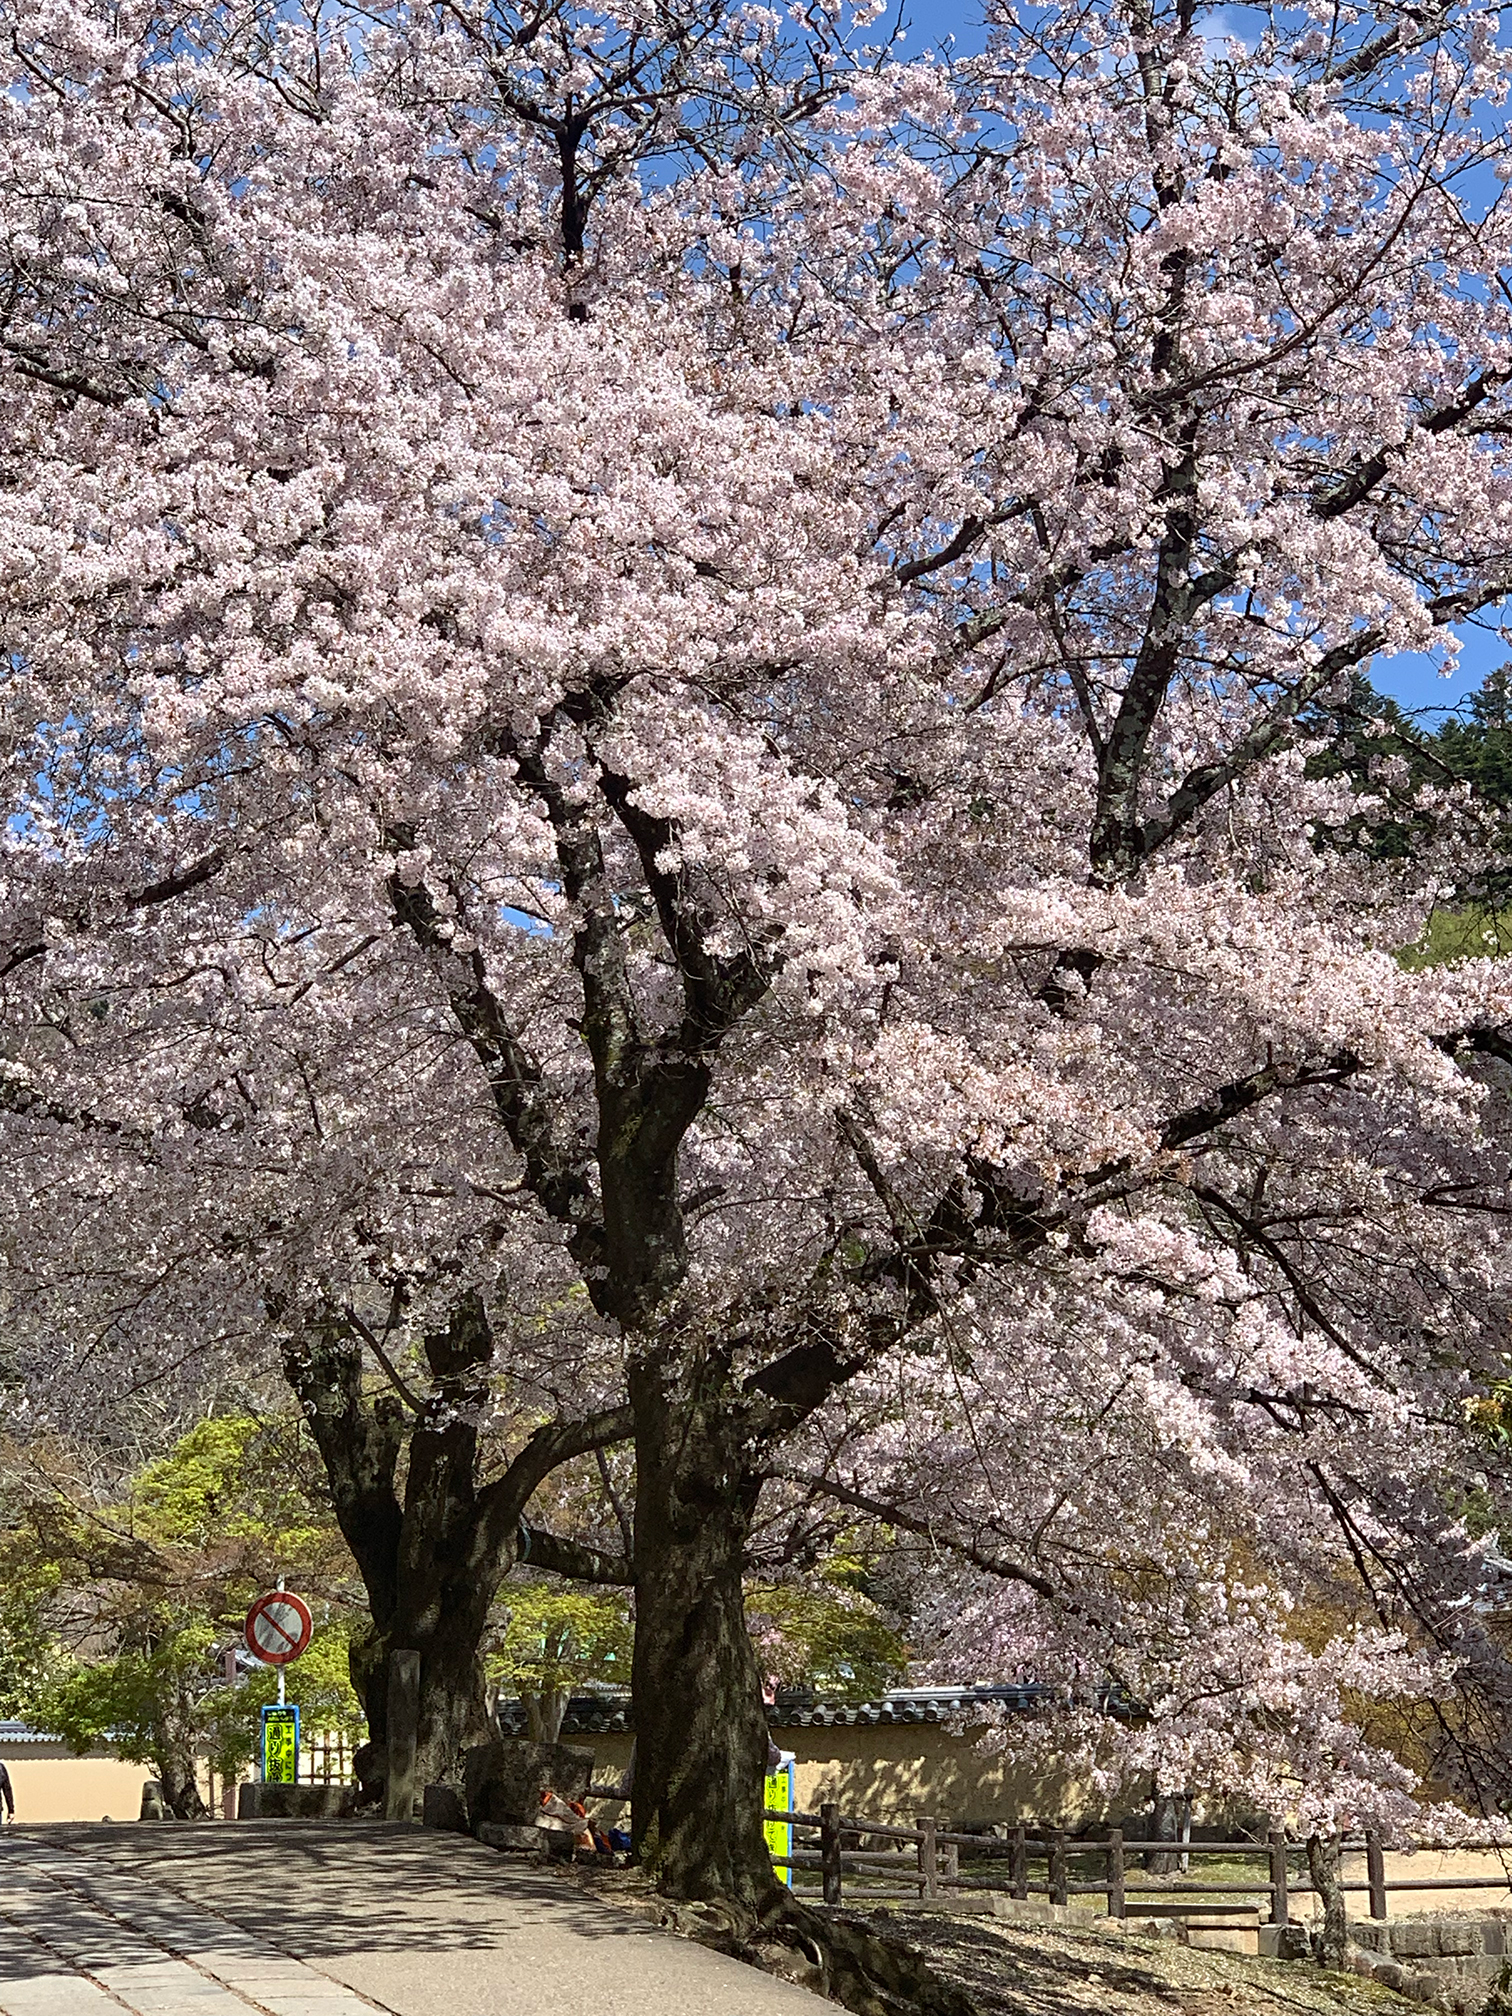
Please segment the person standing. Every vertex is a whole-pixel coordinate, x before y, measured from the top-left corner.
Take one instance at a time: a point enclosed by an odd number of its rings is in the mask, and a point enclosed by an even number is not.
[[[12,1783],[6,1764],[0,1759],[0,1803],[3,1803],[5,1820],[14,1822],[15,1810]]]

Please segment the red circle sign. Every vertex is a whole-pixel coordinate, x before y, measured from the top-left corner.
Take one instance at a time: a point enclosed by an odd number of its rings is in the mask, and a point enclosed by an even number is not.
[[[264,1663],[280,1666],[297,1659],[308,1646],[313,1630],[313,1620],[309,1608],[302,1598],[289,1592],[275,1591],[260,1596],[249,1609],[245,1625],[247,1647]]]

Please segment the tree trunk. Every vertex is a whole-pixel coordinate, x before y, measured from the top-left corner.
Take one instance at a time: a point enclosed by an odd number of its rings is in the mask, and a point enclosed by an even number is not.
[[[179,1820],[192,1820],[206,1817],[208,1810],[200,1793],[197,1779],[194,1747],[191,1739],[168,1732],[161,1735],[154,1746],[153,1761],[160,1782],[165,1807]]]
[[[1175,1842],[1177,1837],[1178,1809],[1178,1795],[1163,1791],[1156,1783],[1152,1793],[1151,1839]],[[1145,1854],[1145,1866],[1149,1872],[1168,1875],[1177,1872],[1178,1858],[1174,1852],[1157,1851]]]
[[[555,1743],[559,1738],[570,1696],[566,1688],[558,1688],[542,1692],[522,1694],[522,1701],[526,1711],[529,1740],[541,1743]]]
[[[768,1740],[759,1671],[745,1624],[741,1573],[760,1481],[746,1468],[742,1408],[717,1378],[709,1391],[673,1395],[663,1366],[643,1361],[630,1371],[638,1470],[635,1516],[636,1622],[633,1663],[636,1739],[632,1832],[635,1849],[665,1895],[682,1900],[714,1899],[755,1912],[769,1902],[776,1885],[763,1837],[763,1786]]]
[[[434,1384],[427,1405],[411,1417],[403,1505],[395,1498],[394,1477],[405,1433],[403,1420],[389,1395],[372,1408],[363,1403],[361,1357],[347,1336],[325,1338],[296,1365],[296,1386],[332,1479],[334,1507],[367,1587],[373,1630],[351,1651],[351,1676],[365,1708],[371,1742],[386,1745],[389,1654],[398,1648],[417,1651],[421,1660],[417,1764],[421,1784],[456,1775],[466,1745],[487,1740],[489,1726],[480,1648],[492,1595],[514,1554],[480,1527],[476,1479],[477,1421],[483,1409],[493,1340],[480,1304],[464,1297],[447,1328],[425,1338]]]
[[[1314,1834],[1308,1840],[1309,1873],[1316,1892],[1323,1906],[1323,1917],[1314,1941],[1314,1956],[1322,1966],[1341,1971],[1346,1963],[1347,1934],[1345,1901],[1339,1878],[1339,1843],[1337,1837],[1324,1837]]]
[[[386,1746],[389,1655],[396,1650],[416,1650],[421,1659],[417,1767],[422,1785],[455,1776],[465,1747],[487,1740],[492,1730],[480,1649],[497,1584],[517,1558],[524,1513],[534,1490],[558,1464],[630,1434],[629,1412],[615,1409],[580,1421],[548,1423],[537,1429],[500,1478],[479,1484],[478,1422],[486,1416],[494,1338],[478,1297],[465,1294],[445,1327],[424,1337],[432,1389],[423,1401],[406,1389],[408,1456],[402,1507],[395,1482],[406,1437],[406,1417],[391,1392],[367,1400],[361,1352],[347,1325],[336,1321],[288,1345],[285,1366],[324,1461],[338,1521],[360,1569],[369,1600],[372,1631],[350,1651],[350,1675],[368,1718],[370,1742]],[[542,1567],[591,1580],[627,1581],[628,1565],[536,1530],[531,1539]]]

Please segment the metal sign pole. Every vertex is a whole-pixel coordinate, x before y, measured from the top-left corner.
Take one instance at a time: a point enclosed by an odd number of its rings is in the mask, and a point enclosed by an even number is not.
[[[246,1643],[254,1656],[276,1668],[276,1705],[263,1709],[263,1783],[297,1783],[299,1708],[288,1703],[285,1670],[286,1663],[299,1657],[309,1644],[313,1623],[308,1604],[300,1597],[287,1592],[281,1577],[276,1590],[257,1598],[248,1613],[245,1628]]]

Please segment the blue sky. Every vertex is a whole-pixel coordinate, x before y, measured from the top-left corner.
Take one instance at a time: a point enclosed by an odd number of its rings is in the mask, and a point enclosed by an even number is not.
[[[1377,660],[1370,670],[1375,687],[1409,709],[1447,710],[1458,706],[1495,669],[1512,657],[1512,653],[1489,626],[1463,628],[1464,646],[1457,671],[1446,680],[1436,662],[1418,653]],[[903,0],[903,16],[907,26],[907,47],[915,53],[935,45],[948,36],[954,37],[957,50],[978,50],[984,43],[981,0]],[[1230,8],[1236,30],[1243,33],[1243,6]]]

